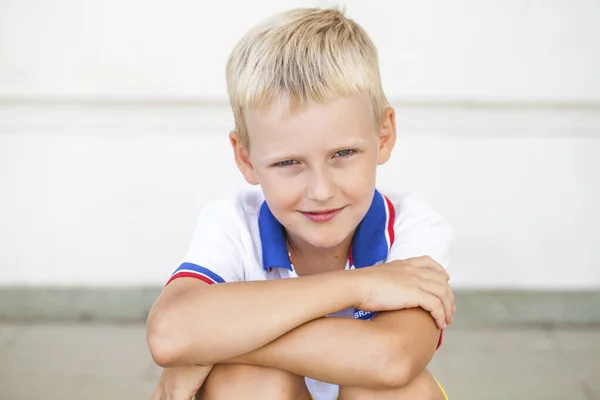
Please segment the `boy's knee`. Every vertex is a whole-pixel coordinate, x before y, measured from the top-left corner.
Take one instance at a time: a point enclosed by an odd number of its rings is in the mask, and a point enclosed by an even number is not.
[[[396,389],[374,390],[370,389],[346,387],[340,387],[340,393],[339,400],[410,400],[414,399],[427,400],[445,400],[445,396],[441,388],[433,376],[426,370],[425,370],[408,385],[404,387]]]
[[[197,400],[210,400],[233,399],[249,400],[253,399],[270,400],[311,400],[303,377],[288,372],[264,367],[234,364],[221,364],[214,367],[196,397]]]

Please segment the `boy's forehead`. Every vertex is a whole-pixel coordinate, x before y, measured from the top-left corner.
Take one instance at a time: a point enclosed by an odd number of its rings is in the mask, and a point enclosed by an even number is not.
[[[350,97],[344,97],[325,103],[313,101],[303,106],[294,108],[285,102],[275,102],[267,107],[255,108],[248,108],[245,112],[245,121],[248,126],[250,135],[254,131],[261,131],[274,128],[278,130],[284,129],[289,130],[306,128],[315,125],[319,127],[336,126],[342,127],[346,125],[354,126],[366,123],[370,124],[373,118],[372,107],[366,96],[357,95]]]

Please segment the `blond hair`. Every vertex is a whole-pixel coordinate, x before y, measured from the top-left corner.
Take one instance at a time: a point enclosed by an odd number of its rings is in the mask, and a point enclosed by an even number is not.
[[[249,136],[244,120],[244,109],[262,109],[278,103],[291,112],[302,108],[310,102],[324,103],[363,92],[369,94],[375,120],[378,125],[388,103],[382,88],[380,75],[377,49],[363,28],[351,19],[346,18],[342,11],[333,9],[302,8],[295,9],[273,16],[251,29],[236,45],[227,62],[226,75],[228,92],[237,130],[244,144],[249,146]]]

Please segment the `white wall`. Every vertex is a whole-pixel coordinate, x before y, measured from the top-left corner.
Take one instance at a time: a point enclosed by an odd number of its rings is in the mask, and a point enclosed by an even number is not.
[[[186,248],[197,213],[208,200],[245,186],[231,159],[226,136],[232,124],[225,100],[223,65],[230,49],[243,31],[266,15],[293,5],[317,5],[317,1],[203,2],[80,1],[66,0],[50,2],[24,0],[0,2],[0,284],[161,284]],[[441,1],[404,2],[380,1],[384,11],[369,10],[363,1],[347,1],[348,14],[367,27],[380,49],[383,74],[390,98],[399,108],[399,143],[391,163],[381,169],[380,187],[420,192],[451,220],[457,232],[452,272],[456,287],[600,288],[600,212],[600,119],[600,6],[595,1],[483,2],[462,0],[449,3]]]
[[[232,47],[245,31],[267,15],[295,6],[312,6],[323,3],[316,0],[209,1],[177,0],[170,1],[144,0],[3,0],[0,5],[0,96],[29,97],[160,98],[223,98],[225,92],[224,63]],[[547,0],[527,1],[429,0],[415,1],[381,0],[376,3],[358,0],[336,2],[346,5],[348,13],[366,28],[380,49],[382,72],[390,98],[438,100],[442,99],[587,101],[600,99],[600,52],[597,47],[600,36],[600,6],[596,0]]]

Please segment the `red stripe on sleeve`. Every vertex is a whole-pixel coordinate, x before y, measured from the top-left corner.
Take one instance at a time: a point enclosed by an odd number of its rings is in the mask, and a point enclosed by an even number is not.
[[[199,279],[209,284],[215,284],[215,282],[206,276],[195,273],[189,272],[179,272],[175,274],[167,281],[168,282],[164,285],[166,286],[171,282],[176,279],[178,278],[187,277]]]
[[[390,248],[393,244],[395,239],[395,232],[394,228],[395,220],[395,209],[393,204],[390,200],[389,198],[385,197],[389,212],[389,216],[388,227],[387,227],[390,240]]]
[[[443,340],[443,336],[444,330],[441,330],[440,332],[440,336],[438,342],[438,346],[437,344],[436,350],[437,350],[441,347]]]

